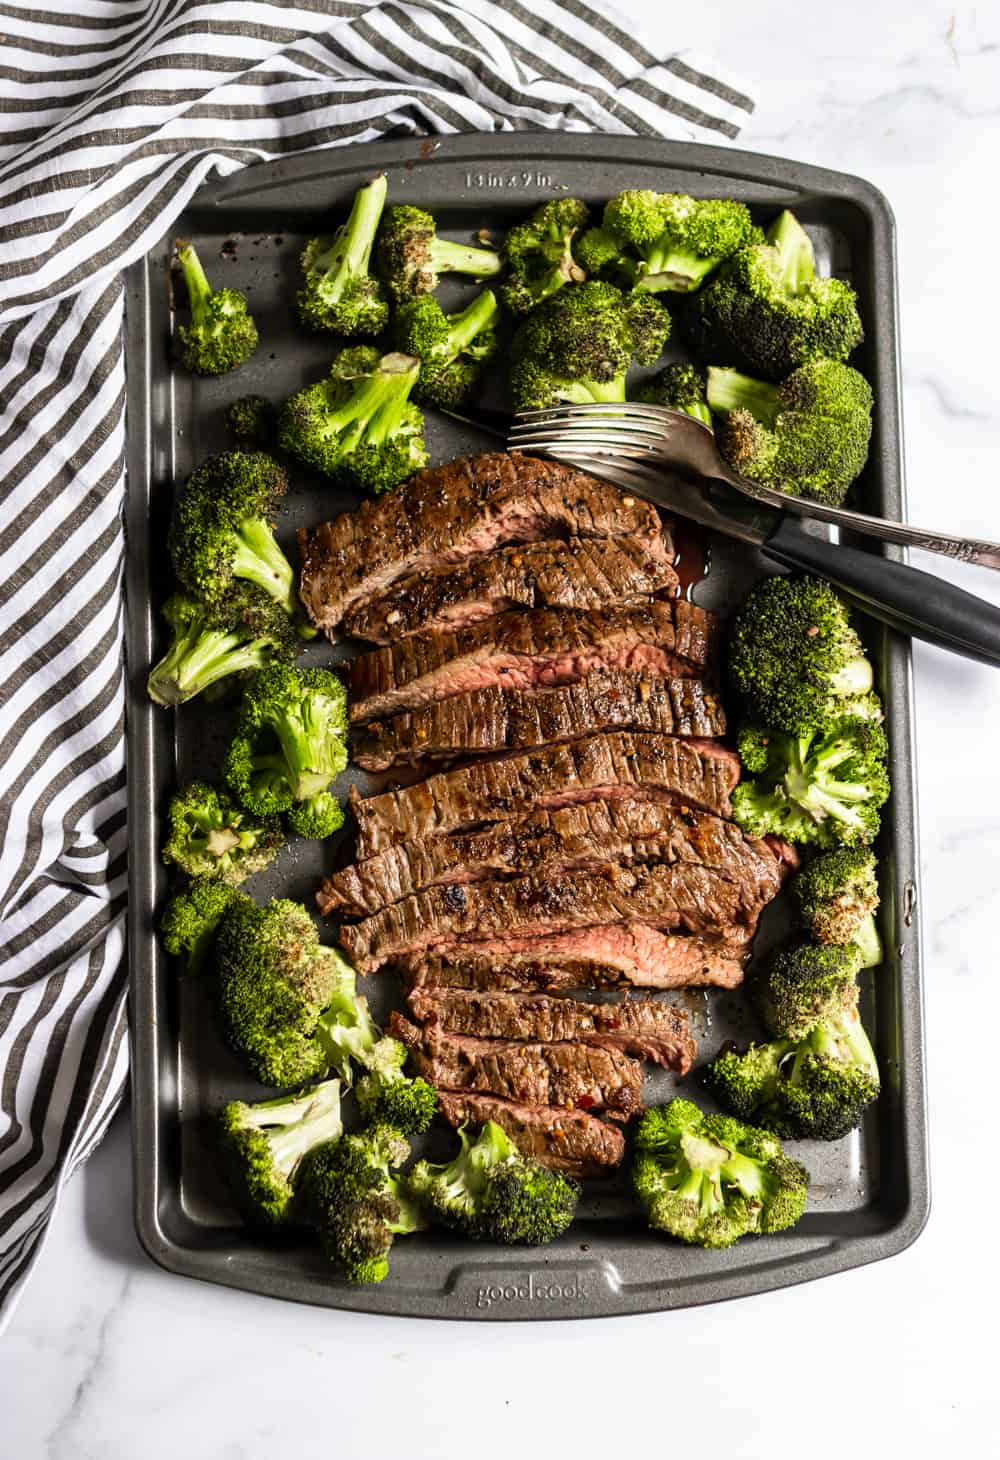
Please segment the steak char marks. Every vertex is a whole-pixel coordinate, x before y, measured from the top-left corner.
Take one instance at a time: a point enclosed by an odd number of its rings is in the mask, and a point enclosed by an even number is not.
[[[579,1177],[605,1177],[622,1162],[625,1152],[624,1138],[620,1130],[582,1111],[558,1109],[548,1106],[520,1104],[489,1095],[440,1090],[438,1099],[440,1114],[456,1129],[467,1122],[478,1125],[492,1119],[509,1135],[521,1152],[556,1170]]]

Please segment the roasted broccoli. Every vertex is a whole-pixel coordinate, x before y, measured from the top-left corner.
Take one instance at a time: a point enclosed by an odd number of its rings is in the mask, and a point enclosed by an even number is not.
[[[267,450],[273,443],[276,431],[277,414],[273,403],[259,395],[248,395],[233,402],[226,410],[226,423],[231,433],[243,448]]]
[[[338,1141],[342,1133],[340,1081],[330,1080],[289,1096],[254,1104],[234,1100],[225,1106],[216,1120],[225,1173],[237,1202],[246,1219],[254,1226],[271,1227],[285,1224],[290,1218],[296,1193],[295,1183],[298,1169],[309,1152],[321,1144]]]
[[[201,375],[219,375],[236,369],[246,361],[258,344],[258,331],[243,294],[230,288],[212,289],[193,245],[179,239],[175,246],[175,256],[181,268],[187,288],[191,312],[190,324],[178,327],[183,363],[188,370]]]
[[[393,341],[397,349],[409,357],[418,357],[420,369],[412,394],[420,402],[448,409],[463,405],[477,385],[484,363],[495,354],[499,343],[493,327],[497,311],[496,298],[490,290],[484,290],[460,312],[447,316],[431,294],[420,295],[402,306],[395,316]]]
[[[804,1038],[816,1024],[833,1019],[846,1008],[853,1006],[857,996],[856,979],[862,965],[861,951],[854,945],[817,945],[805,940],[797,940],[776,950],[753,980],[751,994],[771,1035],[796,1040]]]
[[[410,1155],[410,1145],[400,1132],[386,1125],[376,1125],[358,1134],[350,1134],[315,1149],[303,1164],[299,1184],[306,1219],[317,1232],[326,1256],[340,1267],[349,1281],[357,1283],[378,1283],[389,1274],[388,1256],[394,1237],[423,1229],[428,1224],[418,1206],[408,1197],[402,1179],[394,1173]]]
[[[224,915],[234,906],[254,907],[251,900],[228,883],[213,879],[197,878],[184,892],[174,895],[167,904],[160,921],[160,930],[166,950],[173,956],[186,959],[188,972],[198,974],[205,968],[212,950],[217,930]]]
[[[412,1170],[407,1181],[408,1191],[433,1219],[468,1237],[507,1244],[544,1245],[556,1239],[572,1222],[580,1190],[574,1181],[521,1154],[506,1133],[495,1123],[487,1120],[475,1141],[460,1128],[460,1150],[451,1162],[437,1166],[421,1160]]]
[[[798,874],[793,885],[803,926],[817,942],[827,944],[855,944],[861,949],[864,968],[877,966],[882,961],[882,948],[874,917],[879,901],[875,856],[870,850],[857,847],[845,847],[820,855]]]
[[[752,1044],[744,1053],[726,1048],[704,1069],[704,1081],[717,1100],[740,1119],[750,1120],[784,1138],[838,1140],[858,1126],[865,1109],[879,1096],[880,1078],[876,1058],[858,1014],[855,989],[851,998],[798,1039],[782,1039],[766,1044]]]
[[[867,460],[872,424],[873,393],[866,379],[851,367],[829,359],[815,359],[799,367],[778,386],[740,374],[735,370],[712,367],[708,370],[707,400],[712,411],[721,417],[716,434],[721,453],[738,473],[773,490],[809,498],[831,505],[840,505]]]
[[[819,358],[845,360],[864,337],[854,290],[838,279],[816,277],[812,244],[793,214],[785,211],[770,226],[765,242],[741,248],[700,292],[684,302],[680,320],[695,351],[704,362],[731,365],[771,380],[780,379],[805,362]]]
[[[588,223],[587,205],[575,198],[561,198],[542,204],[527,221],[512,228],[505,238],[504,251],[507,267],[507,276],[501,288],[501,297],[505,306],[515,314],[526,314],[567,283],[582,283],[587,274],[573,256],[573,239]]]
[[[146,686],[151,699],[161,706],[175,706],[187,702],[221,680],[252,672],[274,663],[291,663],[301,646],[289,619],[264,593],[250,589],[233,595],[230,604],[211,609],[186,594],[174,594],[163,607],[162,613],[174,631],[172,646],[150,672]]]
[[[343,813],[337,800],[328,793],[330,784],[347,766],[347,719],[346,692],[340,679],[330,670],[276,665],[261,672],[244,690],[235,734],[227,754],[224,771],[226,782],[239,800],[254,815],[269,816],[288,811],[291,825],[300,835],[319,837],[331,835],[343,822]]]
[[[804,1168],[786,1155],[775,1136],[728,1116],[706,1114],[690,1101],[679,1099],[647,1110],[637,1129],[631,1177],[633,1188],[650,1225],[695,1246],[726,1248],[744,1235],[777,1232],[794,1226],[804,1211],[809,1178]]]
[[[846,713],[820,730],[807,730],[797,735],[745,725],[738,734],[738,752],[748,779],[743,779],[732,794],[733,817],[744,830],[754,836],[776,835],[790,841],[821,847],[870,845],[880,826],[880,811],[889,794],[886,737],[880,721],[871,714]]]
[[[277,818],[254,818],[238,805],[226,790],[196,780],[173,794],[167,809],[168,834],[162,853],[164,861],[191,877],[215,878],[237,886],[272,862],[285,841]]]
[[[713,424],[711,412],[706,401],[706,383],[705,372],[698,367],[688,363],[671,363],[666,366],[653,378],[643,382],[636,392],[636,399],[642,402],[684,412],[710,428]]]
[[[548,407],[563,402],[624,401],[626,371],[632,362],[649,366],[656,362],[670,333],[670,317],[658,302],[647,295],[625,295],[613,284],[589,282],[559,291],[533,311],[518,328],[512,346],[513,364],[510,381],[516,409],[525,410]]]
[[[647,190],[628,190],[611,199],[604,208],[602,232],[615,238],[625,259],[631,251],[639,260],[635,287],[651,292],[692,292],[726,258],[750,242],[756,236],[747,207],[738,202],[724,199],[696,199],[682,194],[660,194]],[[593,240],[584,250],[584,256],[595,253],[597,242]]]
[[[476,278],[492,277],[500,272],[502,265],[499,255],[491,249],[462,245],[438,238],[435,221],[430,213],[416,207],[405,205],[390,208],[386,211],[378,237],[377,256],[379,271],[397,303],[434,290],[442,273],[453,272]]]
[[[586,230],[573,244],[573,254],[590,279],[603,279],[618,284],[624,288],[630,288],[634,285],[639,266],[637,260],[626,256],[618,239],[604,227],[594,227]]]
[[[388,1037],[378,1037],[379,1031],[374,1027],[375,1038],[352,1051],[353,1058],[366,1070],[357,1081],[356,1093],[361,1112],[367,1122],[388,1124],[408,1135],[420,1134],[427,1130],[436,1111],[437,1097],[435,1088],[421,1077],[411,1078],[402,1073],[408,1052],[399,1040]]]
[[[762,580],[752,589],[733,618],[728,650],[728,677],[747,717],[759,724],[794,733],[819,728],[850,708],[861,713],[879,713],[877,703],[870,696],[873,681],[872,668],[860,639],[851,622],[846,604],[825,581],[807,576],[775,577]]]
[[[337,355],[327,378],[297,392],[284,404],[279,421],[279,444],[300,460],[335,479],[355,483],[376,493],[390,489],[427,464],[428,456],[423,437],[423,413],[408,399],[419,376],[420,361],[412,356],[395,353],[383,355],[372,346],[354,346]]]
[[[347,222],[330,238],[314,238],[309,241],[301,259],[305,282],[295,297],[300,320],[310,328],[349,337],[379,334],[387,324],[389,315],[388,299],[381,284],[369,271],[369,263],[387,191],[386,177],[381,174],[356,192]]]

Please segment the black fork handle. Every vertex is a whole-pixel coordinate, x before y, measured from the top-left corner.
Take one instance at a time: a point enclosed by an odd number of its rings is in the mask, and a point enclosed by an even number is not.
[[[786,567],[801,570],[823,577],[855,600],[864,611],[902,633],[987,664],[1000,668],[1000,608],[933,575],[876,554],[810,536],[802,531],[795,519],[785,516],[759,549],[765,558]]]

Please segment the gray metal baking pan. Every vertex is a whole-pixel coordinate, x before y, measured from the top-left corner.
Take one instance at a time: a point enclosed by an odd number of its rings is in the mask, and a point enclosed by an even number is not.
[[[544,1250],[500,1250],[425,1233],[396,1243],[389,1280],[376,1288],[347,1286],[308,1245],[262,1246],[242,1228],[218,1179],[205,1131],[207,1113],[227,1099],[259,1093],[216,1037],[200,990],[178,976],[154,936],[154,917],[168,889],[158,850],[164,801],[176,781],[217,771],[232,712],[196,702],[173,714],[152,707],[144,693],[145,672],[165,642],[156,609],[170,589],[164,538],[173,487],[203,456],[228,444],[221,416],[228,401],[251,390],[279,399],[326,369],[330,343],[302,334],[289,313],[303,239],[329,227],[359,184],[381,169],[388,174],[391,200],[430,207],[450,235],[464,239],[483,226],[499,231],[552,194],[573,193],[596,205],[626,186],[742,198],[763,218],[791,205],[808,225],[825,265],[855,282],[868,335],[859,363],[874,384],[878,404],[871,462],[858,490],[864,506],[892,517],[903,514],[893,221],[885,199],[866,181],[773,158],[710,148],[605,136],[565,137],[521,134],[426,140],[406,138],[262,165],[198,193],[175,231],[195,240],[213,276],[248,292],[263,340],[253,360],[237,376],[198,381],[171,366],[170,236],[162,239],[128,275],[128,614],[131,1021],[137,1230],[149,1255],[171,1271],[277,1297],[386,1314],[485,1320],[579,1318],[663,1310],[751,1294],[837,1272],[898,1253],[919,1235],[929,1210],[909,648],[907,642],[872,624],[869,641],[888,709],[894,791],[880,846],[886,964],[864,985],[864,1008],[883,1070],[884,1093],[860,1132],[833,1145],[803,1144],[797,1152],[814,1177],[807,1214],[794,1231],[713,1253],[687,1248],[647,1232],[620,1181],[586,1191],[577,1222],[561,1241]],[[250,887],[257,896],[289,895],[309,902],[331,848],[299,842]],[[677,995],[690,1007],[704,1056],[728,1037],[749,1037],[754,1028],[740,996]],[[728,609],[761,570],[751,553],[720,541],[696,599],[710,607]],[[279,532],[292,552],[292,530],[352,507],[356,499],[303,472],[295,477]],[[441,418],[429,419],[429,445],[435,462],[491,446],[487,439]],[[397,989],[386,977],[366,981],[376,1013],[384,1012]],[[669,1098],[677,1082],[664,1072],[647,1078],[647,1099]],[[767,914],[757,947],[782,932],[780,902]],[[329,645],[307,650],[316,663],[336,660]],[[466,286],[449,283],[446,298],[460,299]]]

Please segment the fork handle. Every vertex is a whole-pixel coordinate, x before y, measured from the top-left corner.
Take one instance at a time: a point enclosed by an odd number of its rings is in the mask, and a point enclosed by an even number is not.
[[[1000,608],[935,576],[885,557],[807,535],[793,518],[785,517],[760,548],[763,556],[773,562],[821,576],[851,596],[864,611],[902,633],[918,638],[978,661],[1000,667]]]

